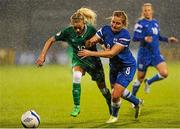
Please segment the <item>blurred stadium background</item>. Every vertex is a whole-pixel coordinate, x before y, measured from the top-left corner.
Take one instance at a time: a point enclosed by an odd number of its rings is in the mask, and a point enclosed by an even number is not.
[[[40,127],[53,128],[102,128],[151,128],[180,128],[180,99],[180,79],[178,79],[180,75],[180,43],[173,44],[161,43],[161,51],[168,61],[168,65],[170,76],[164,81],[156,83],[152,88],[152,94],[146,95],[143,91],[142,87],[138,95],[142,97],[145,101],[140,119],[136,122],[133,118],[134,112],[125,100],[123,106],[120,112],[120,119],[116,124],[108,125],[104,123],[109,116],[107,110],[104,100],[93,81],[90,81],[90,76],[85,76],[82,81],[81,113],[77,119],[68,116],[72,108],[71,79],[71,72],[68,64],[69,61],[67,53],[68,49],[66,43],[62,43],[58,42],[52,46],[48,53],[46,61],[47,64],[56,64],[41,69],[37,69],[34,64],[46,40],[51,36],[56,34],[60,29],[69,25],[69,18],[73,12],[83,6],[91,8],[97,12],[97,29],[105,24],[109,24],[109,21],[105,19],[110,16],[114,10],[123,10],[127,12],[129,19],[129,26],[128,28],[132,35],[134,25],[137,19],[140,15],[141,5],[145,2],[151,2],[155,10],[155,18],[159,19],[161,30],[161,34],[168,36],[176,36],[180,41],[180,0],[0,0],[0,128],[21,128],[20,118],[23,112],[28,110],[33,109],[39,113],[41,117],[41,123]],[[135,56],[139,43],[132,42],[130,46]],[[151,76],[157,72],[156,69],[148,70],[148,76]],[[106,74],[107,85],[109,86],[108,74]],[[105,73],[108,73],[108,68],[105,64]],[[129,86],[131,91],[132,85]]]
[[[88,7],[96,11],[98,16],[97,19],[97,29],[106,23],[109,24],[109,21],[105,19],[111,15],[112,11],[121,9],[127,12],[129,19],[129,26],[128,28],[132,35],[134,25],[137,19],[140,15],[141,5],[145,2],[150,2],[153,4],[155,11],[155,18],[159,20],[161,29],[161,34],[167,36],[175,36],[180,40],[180,30],[179,32],[180,24],[180,1],[178,0],[111,0],[113,1],[107,0],[46,0],[0,0],[0,53],[0,64],[33,64],[35,61],[46,40],[51,36],[57,33],[61,28],[69,25],[69,18],[73,12],[83,6]],[[49,63],[67,64],[69,62],[68,57],[66,53],[68,46],[57,43],[50,49],[46,62]],[[163,44],[162,42],[161,47],[162,52],[167,60],[180,60],[180,44]],[[136,54],[138,43],[133,43],[132,41],[131,46],[132,51]]]

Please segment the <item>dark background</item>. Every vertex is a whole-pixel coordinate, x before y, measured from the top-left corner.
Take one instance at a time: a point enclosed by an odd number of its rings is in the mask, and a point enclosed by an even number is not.
[[[22,52],[29,52],[36,53],[35,56],[36,57],[42,48],[46,40],[51,36],[57,33],[59,30],[61,28],[69,25],[69,18],[75,11],[81,7],[88,7],[96,11],[97,15],[97,29],[105,24],[109,24],[109,20],[106,20],[107,17],[111,16],[114,10],[123,10],[127,13],[129,20],[129,25],[128,29],[132,35],[134,25],[140,15],[141,7],[144,2],[152,2],[155,12],[154,17],[159,21],[161,29],[161,35],[170,36],[175,36],[180,40],[180,34],[179,30],[180,26],[180,0],[0,0],[0,48],[3,49],[12,48],[16,54]],[[178,42],[178,44],[161,44],[162,52],[168,57],[180,60],[179,54],[179,50],[180,46]],[[59,44],[55,44],[50,51],[57,51],[61,48]],[[138,43],[133,43],[132,41],[131,46],[133,49],[138,47]],[[176,55],[175,57],[172,55]]]

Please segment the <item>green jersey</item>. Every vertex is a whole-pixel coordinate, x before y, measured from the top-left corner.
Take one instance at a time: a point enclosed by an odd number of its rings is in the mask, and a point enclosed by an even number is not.
[[[88,66],[93,67],[92,61],[92,57],[88,57],[84,59],[81,59],[81,58],[77,56],[78,51],[86,48],[85,45],[85,41],[89,39],[96,33],[96,29],[92,26],[90,25],[86,25],[85,28],[84,34],[83,34],[80,36],[78,36],[74,30],[75,29],[71,26],[68,27],[56,34],[55,37],[56,41],[66,41],[72,49],[73,50],[72,59],[72,64],[73,66],[82,65],[90,65]],[[94,46],[92,47],[87,49],[91,50],[96,51],[96,46]]]
[[[92,79],[98,81],[103,81],[104,79],[104,73],[103,71],[102,64],[99,57],[88,57],[81,59],[77,54],[79,50],[86,49],[85,45],[85,41],[89,39],[94,35],[96,34],[96,30],[93,26],[89,25],[85,25],[85,30],[83,34],[81,36],[77,35],[73,27],[71,26],[68,27],[64,29],[55,35],[56,42],[57,41],[63,41],[67,42],[70,47],[71,47],[73,51],[72,58],[72,66],[80,66],[91,75]],[[90,48],[88,48],[89,50],[96,51],[97,51],[96,46],[97,45],[95,45]]]

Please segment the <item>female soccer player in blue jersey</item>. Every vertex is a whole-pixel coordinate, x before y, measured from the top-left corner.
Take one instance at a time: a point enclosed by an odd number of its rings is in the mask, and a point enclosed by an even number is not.
[[[140,86],[143,81],[144,80],[145,84],[145,92],[148,93],[150,92],[150,85],[154,82],[167,78],[168,74],[167,66],[162,55],[160,54],[159,45],[159,41],[170,42],[177,42],[177,40],[175,37],[171,37],[167,38],[160,35],[160,31],[159,24],[157,20],[153,18],[153,12],[154,14],[153,8],[151,3],[145,3],[142,7],[142,15],[140,19],[135,25],[133,40],[133,41],[138,42],[140,42],[140,44],[137,57],[137,69],[138,67],[137,78],[135,82],[134,82],[132,91],[133,95],[136,95]],[[158,70],[158,74],[154,75],[152,78],[148,79],[144,79],[148,68],[149,66],[153,66],[154,67]]]
[[[96,21],[96,14],[93,10],[86,8],[81,8],[71,16],[71,26],[70,26],[66,28],[47,40],[43,49],[37,60],[36,64],[39,66],[42,66],[45,60],[45,59],[47,52],[51,46],[56,41],[66,41],[73,51],[72,58],[73,79],[73,90],[72,90],[74,105],[73,111],[71,112],[71,116],[72,116],[76,117],[80,112],[80,102],[81,88],[81,84],[80,86],[82,76],[85,75],[85,72],[89,73],[92,78],[92,80],[96,81],[98,87],[102,93],[105,98],[109,108],[110,113],[111,115],[111,95],[109,89],[106,87],[104,73],[102,65],[100,58],[96,57],[90,57],[85,59],[81,59],[81,58],[77,56],[78,51],[85,48],[85,41],[93,36],[96,32],[96,30],[93,25]],[[91,50],[96,51],[96,47],[95,45],[91,47],[88,49]]]
[[[118,119],[118,113],[121,103],[120,97],[122,97],[135,105],[135,118],[137,118],[139,114],[139,105],[142,101],[133,95],[126,89],[129,84],[132,80],[134,76],[136,69],[136,63],[134,58],[129,48],[130,40],[130,35],[126,28],[128,23],[128,20],[126,15],[124,11],[114,11],[111,20],[111,25],[106,25],[101,28],[97,31],[96,35],[92,37],[89,41],[86,42],[87,45],[91,45],[102,41],[107,49],[103,51],[98,51],[98,52],[86,50],[79,51],[78,55],[83,57],[81,58],[86,58],[90,56],[110,58],[110,81],[112,89],[112,96],[111,105],[112,113],[107,123],[113,123],[117,121]]]

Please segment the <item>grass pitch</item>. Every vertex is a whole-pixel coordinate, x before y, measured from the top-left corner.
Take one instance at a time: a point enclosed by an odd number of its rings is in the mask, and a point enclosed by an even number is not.
[[[142,113],[138,120],[134,120],[134,111],[131,107],[130,103],[124,100],[120,109],[118,122],[114,124],[105,124],[105,121],[109,118],[108,109],[102,96],[97,87],[88,74],[82,79],[81,106],[81,112],[79,116],[75,118],[70,116],[70,114],[73,104],[71,90],[71,84],[72,80],[71,75],[71,68],[68,66],[46,65],[41,68],[37,68],[36,66],[0,66],[0,128],[17,128],[22,127],[20,119],[23,113],[28,110],[33,109],[40,115],[41,119],[40,129],[45,127],[50,128],[93,128],[180,128],[180,62],[172,63],[168,62],[169,76],[166,80],[157,82],[152,85],[151,91],[148,95],[144,93],[144,83],[142,86],[138,94],[139,97],[144,99],[145,103],[142,109]],[[157,72],[151,67],[148,72],[147,77],[154,75]],[[105,67],[107,85],[109,86],[108,75],[108,67]],[[132,82],[128,89],[131,90],[132,86]]]

